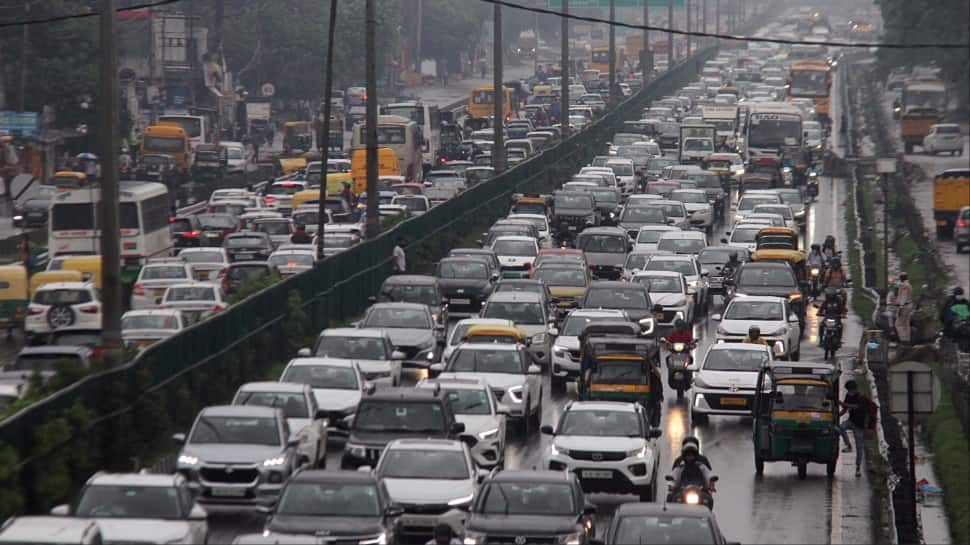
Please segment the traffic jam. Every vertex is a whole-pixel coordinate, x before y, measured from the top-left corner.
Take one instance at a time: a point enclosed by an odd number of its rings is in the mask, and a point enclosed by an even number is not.
[[[353,324],[319,331],[315,343],[294,353],[279,375],[241,385],[224,404],[201,410],[191,426],[176,435],[175,472],[95,473],[74,501],[52,510],[65,520],[95,520],[103,542],[216,543],[412,543],[517,544],[732,543],[730,508],[734,491],[723,483],[739,473],[780,481],[793,494],[816,479],[835,479],[839,454],[850,447],[839,424],[840,364],[848,278],[836,234],[814,220],[830,130],[829,97],[838,51],[822,46],[752,43],[718,51],[688,86],[654,100],[616,133],[588,165],[566,177],[549,194],[514,194],[506,216],[423,271],[409,269],[406,250],[393,258],[395,269]],[[122,207],[129,205],[144,256],[153,245],[172,244],[174,256],[148,259],[133,275],[129,308],[121,322],[130,354],[219,313],[263,283],[317,267],[316,244],[321,235],[326,257],[361,242],[364,198],[350,157],[321,162],[280,159],[278,176],[259,187],[214,189],[198,212],[172,215],[164,183],[122,182]],[[91,366],[100,343],[99,256],[72,255],[95,249],[91,211],[97,190],[54,192],[48,225],[53,256],[46,271],[32,276],[24,329],[28,341],[10,371],[53,371],[54,362],[70,358]],[[420,104],[387,105],[379,120],[395,172],[381,173],[381,217],[412,217],[491,177],[492,130],[443,125],[434,168],[419,175],[421,159],[403,155],[391,146],[420,134],[404,111]],[[568,125],[578,131],[607,112],[601,79],[530,79],[532,91],[504,129],[510,166],[558,143],[563,133],[546,97],[569,85]],[[809,38],[802,28],[828,24],[826,18],[796,10],[759,32]],[[738,429],[731,464],[706,455],[723,422]],[[23,516],[0,529],[0,542],[44,532]],[[651,72],[623,80],[625,96],[659,75]],[[320,198],[325,199],[324,233],[318,232]],[[355,124],[352,140],[359,145],[362,123]]]

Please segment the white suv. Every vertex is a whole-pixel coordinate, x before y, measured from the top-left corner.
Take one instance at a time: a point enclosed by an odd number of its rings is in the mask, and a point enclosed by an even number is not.
[[[92,283],[74,282],[58,282],[41,285],[37,290],[28,306],[24,329],[28,337],[70,327],[74,328],[101,329],[102,311],[99,292]]]
[[[543,467],[555,471],[575,472],[585,493],[634,493],[643,503],[656,501],[659,458],[654,439],[661,436],[661,429],[650,428],[646,409],[635,403],[593,401],[589,402],[572,402],[567,404],[557,427],[541,426],[542,433],[554,436],[543,457]]]
[[[177,258],[160,260],[151,260],[141,269],[134,285],[131,298],[131,308],[135,310],[152,309],[158,307],[156,300],[165,294],[166,289],[170,286],[190,282],[194,280],[191,266],[182,259]]]
[[[747,416],[751,414],[758,373],[762,368],[772,363],[773,355],[768,346],[759,344],[729,343],[719,343],[711,346],[700,364],[694,363],[690,369],[694,371],[690,402],[691,420],[695,425],[706,422],[709,415],[726,415]]]

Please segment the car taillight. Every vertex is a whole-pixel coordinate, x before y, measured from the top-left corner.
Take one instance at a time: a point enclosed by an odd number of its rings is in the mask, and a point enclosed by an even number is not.
[[[264,202],[267,204],[271,204],[275,202],[276,200],[276,198],[271,196],[268,196],[264,198]]]
[[[218,278],[224,278],[227,272],[227,268],[226,267],[222,267],[219,271],[217,275]]]
[[[102,358],[103,354],[103,348],[99,346],[95,346],[93,347],[92,348],[92,355],[95,359],[99,359]]]
[[[95,314],[99,311],[99,307],[96,305],[89,305],[79,308],[80,312],[87,314]]]
[[[33,316],[42,314],[44,311],[44,309],[35,307],[29,307],[28,310],[28,315]]]
[[[224,306],[220,304],[218,304],[214,306],[213,309],[214,312],[218,312],[224,309]]]
[[[183,236],[193,238],[197,238],[200,236],[201,232],[197,230],[191,230],[193,231],[183,232],[182,234]]]
[[[967,227],[968,223],[969,222],[965,219],[960,218],[956,222],[956,226],[962,228],[963,228]]]
[[[133,293],[134,295],[143,296],[144,294],[144,290],[142,285],[138,284],[135,284],[133,288]]]

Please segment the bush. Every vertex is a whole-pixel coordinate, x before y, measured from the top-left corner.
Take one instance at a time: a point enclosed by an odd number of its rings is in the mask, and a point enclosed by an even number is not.
[[[944,503],[949,524],[951,543],[970,543],[970,489],[967,485],[970,481],[970,449],[959,420],[948,397],[944,396],[937,409],[929,420],[927,428],[929,443],[932,450],[934,471],[944,490]]]
[[[227,297],[230,304],[235,304],[264,289],[280,281],[281,277],[278,273],[274,273],[268,276],[248,279],[241,283],[238,289],[232,294]]]

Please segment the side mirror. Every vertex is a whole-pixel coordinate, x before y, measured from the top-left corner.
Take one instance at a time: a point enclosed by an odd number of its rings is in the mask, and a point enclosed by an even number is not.
[[[335,423],[336,428],[344,431],[348,431],[351,427],[353,415],[349,415],[337,420]]]
[[[722,244],[726,244],[728,243],[728,239],[726,238],[721,238],[720,241]]]
[[[404,513],[404,509],[401,507],[396,505],[392,505],[385,508],[384,512],[384,516],[388,518],[396,518],[402,516]]]
[[[297,351],[297,356],[300,357],[311,357],[312,355],[311,350],[308,348],[302,348]]]
[[[497,273],[492,273],[491,277],[490,277],[492,281],[499,281],[500,277],[501,276]]]
[[[548,425],[542,425],[540,429],[541,433],[545,435],[553,435],[554,431],[552,426],[547,424]]]
[[[541,372],[541,368],[537,365],[532,364],[528,366],[527,373],[530,375],[540,375],[542,371]]]
[[[722,317],[723,316],[719,313],[715,313],[710,316],[710,319],[714,321],[721,321]]]
[[[405,359],[406,359],[406,355],[402,352],[398,350],[394,350],[391,354],[390,359],[393,361],[401,361]]]
[[[433,378],[439,376],[444,370],[446,366],[442,363],[434,363],[429,366],[429,376]]]
[[[476,239],[475,242],[478,246],[482,246],[483,244],[482,239]]]
[[[711,482],[717,482],[719,479],[719,477],[717,476],[712,476],[710,479]]]
[[[172,435],[172,440],[180,444],[184,444],[186,441],[186,434],[184,433],[176,433]]]
[[[300,443],[300,439],[298,438],[292,438],[287,440],[287,446],[293,448],[294,448],[298,447]]]
[[[708,276],[710,273],[709,269],[704,268],[702,269],[701,270],[701,276]]]
[[[372,296],[368,296],[367,300],[371,303],[376,303],[377,301],[377,300],[376,296],[370,295]]]
[[[665,480],[669,482],[673,482],[674,480],[672,476],[670,475],[666,475],[665,478]]]
[[[586,504],[583,508],[582,513],[585,516],[595,516],[598,508],[594,505],[590,504]]]
[[[795,323],[799,322],[799,319],[797,315],[793,313],[789,315],[788,320],[791,323]]]
[[[207,519],[208,515],[207,511],[201,506],[195,503],[190,511],[189,516],[189,520],[198,521],[203,521]]]
[[[465,424],[460,422],[454,422],[451,427],[451,433],[457,435],[465,432]]]
[[[775,356],[779,356],[779,357],[784,355],[784,349],[782,344],[778,343],[776,343],[773,347],[773,353]]]
[[[661,437],[663,432],[661,429],[657,428],[651,428],[648,433],[648,438],[654,439],[657,438]]]
[[[50,514],[56,516],[69,516],[70,512],[69,513],[70,509],[68,504],[63,504],[55,507],[51,509]]]

